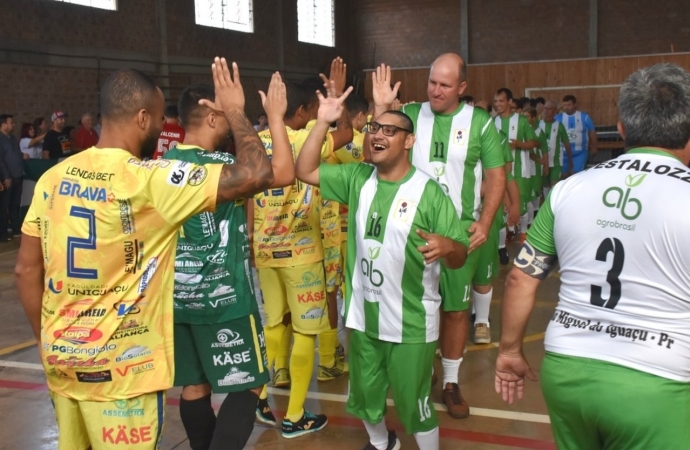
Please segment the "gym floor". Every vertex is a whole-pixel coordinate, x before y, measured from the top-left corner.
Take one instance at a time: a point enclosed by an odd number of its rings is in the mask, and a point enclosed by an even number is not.
[[[447,415],[441,401],[441,382],[434,387],[432,395],[440,420],[441,449],[503,450],[508,449],[555,449],[546,408],[538,383],[527,382],[524,399],[513,405],[505,404],[493,389],[494,370],[500,326],[500,308],[505,277],[510,266],[502,266],[500,276],[495,285],[491,314],[493,343],[488,345],[472,345],[471,339],[460,372],[460,386],[463,395],[472,408],[469,419],[455,420]],[[19,244],[19,238],[0,246],[0,450],[46,450],[57,448],[57,428],[35,342],[19,301],[12,274]],[[317,382],[314,374],[306,405],[310,411],[327,414],[329,422],[324,430],[310,435],[290,440],[282,438],[279,429],[256,424],[247,449],[349,450],[362,448],[367,443],[367,435],[360,421],[345,412],[348,384],[346,377],[328,382]],[[524,348],[526,356],[538,375],[544,353],[543,344],[544,331],[557,300],[559,283],[558,274],[553,274],[540,287],[534,312],[527,329]],[[177,411],[180,389],[174,388],[168,394],[165,425],[161,450],[190,449]],[[286,410],[289,390],[272,388],[269,401],[279,421]],[[406,435],[396,417],[394,407],[389,403],[388,426],[397,430],[403,448],[417,448],[412,436]],[[441,373],[440,358],[434,363],[437,373]],[[510,256],[515,256],[517,248],[509,245]],[[219,405],[223,399],[214,395],[214,405]]]

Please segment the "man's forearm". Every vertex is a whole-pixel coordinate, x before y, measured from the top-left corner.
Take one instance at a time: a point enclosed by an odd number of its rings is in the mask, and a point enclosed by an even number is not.
[[[519,204],[520,200],[519,199],[519,189],[517,185],[517,183],[514,179],[509,181],[508,181],[506,185],[506,190],[511,203],[512,204]]]
[[[274,181],[271,185],[272,188],[278,188],[288,186],[293,184],[295,180],[294,158],[282,115],[268,118],[268,127],[271,134],[271,138],[273,145],[271,161],[274,177]]]
[[[501,337],[499,347],[501,352],[513,353],[520,352],[522,347],[522,342],[528,320],[534,305],[536,290],[540,282],[526,274],[517,268],[513,268],[509,274],[506,280],[502,306],[501,331]]]
[[[36,339],[40,342],[41,317],[42,297],[44,289],[44,273],[42,267],[18,267],[15,271],[15,279],[16,285],[22,305]]]
[[[450,269],[456,269],[461,267],[465,264],[468,249],[462,244],[456,241],[451,240],[453,246],[453,250],[447,256],[443,258],[443,262],[446,267]]]
[[[318,121],[310,132],[305,142],[299,155],[295,166],[295,170],[297,178],[307,183],[315,186],[319,186],[319,165],[321,161],[321,152],[322,144],[328,130],[329,124],[325,122]]]
[[[506,187],[506,179],[505,170],[502,165],[501,167],[486,170],[485,173],[486,180],[484,200],[479,221],[488,230],[493,222],[495,215],[498,209]]]

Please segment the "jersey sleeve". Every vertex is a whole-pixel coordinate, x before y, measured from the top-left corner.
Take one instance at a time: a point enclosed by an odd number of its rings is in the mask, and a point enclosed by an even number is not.
[[[595,127],[590,115],[585,113],[583,113],[583,125],[586,131],[594,131]]]
[[[456,210],[451,200],[436,183],[430,180],[425,189],[425,195],[429,195],[433,200],[430,221],[431,232],[451,239],[462,244],[469,249],[469,239],[462,226]]]
[[[534,221],[527,234],[527,241],[536,249],[546,254],[552,255],[556,255],[555,241],[554,236],[554,227],[555,219],[551,204],[552,199],[554,192],[558,190],[558,185],[550,191],[544,203],[535,217]]]
[[[481,143],[480,158],[481,162],[484,169],[492,169],[504,166],[505,162],[500,138],[491,118],[489,116],[483,125],[482,124],[480,142]]]
[[[522,130],[522,136],[523,142],[531,140],[538,141],[537,135],[532,127],[525,117],[521,116],[519,120],[519,126]]]
[[[565,127],[560,121],[556,122],[557,123],[559,127],[558,134],[561,140],[561,143],[564,143],[569,142],[569,137],[567,131]]]
[[[350,183],[353,173],[357,166],[356,162],[351,164],[338,165],[330,164],[321,164],[319,168],[319,181],[321,189],[321,194],[324,199],[331,200],[346,204],[348,203],[350,188]]]
[[[153,206],[162,217],[169,223],[181,223],[191,216],[204,211],[214,211],[215,207],[219,180],[223,164],[198,165],[178,160],[174,161],[158,160],[165,163],[153,166],[151,170],[147,169],[140,169],[139,176],[144,176],[149,178],[147,185],[149,198]]]
[[[501,144],[504,158],[506,165],[509,163],[513,163],[514,159],[509,145],[508,138],[501,132],[499,132],[499,137],[501,140]],[[513,181],[514,177],[511,170],[506,170],[507,182]]]
[[[40,226],[41,228],[41,219],[44,215],[47,202],[50,200],[50,196],[46,197],[43,193],[44,191],[43,184],[40,179],[35,188],[35,189],[31,204],[29,208],[21,229],[22,233],[34,237],[40,237],[41,233]],[[42,177],[44,180],[46,177]]]

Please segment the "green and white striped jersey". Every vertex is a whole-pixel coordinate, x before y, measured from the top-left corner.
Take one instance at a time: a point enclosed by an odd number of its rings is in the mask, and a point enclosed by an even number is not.
[[[509,141],[514,140],[521,142],[532,140],[538,140],[534,130],[525,117],[515,112],[511,117],[504,117],[498,116],[494,119],[497,130],[501,131],[508,137]],[[531,167],[531,161],[529,157],[530,151],[524,150],[511,150],[514,159],[513,170],[513,175],[516,180],[531,178],[532,174]]]
[[[568,135],[566,130],[562,123],[557,121],[551,122],[546,122],[542,119],[539,123],[539,127],[544,133],[547,144],[549,157],[549,167],[553,168],[554,167],[559,169],[562,167],[563,159],[563,143],[568,142]]]
[[[375,166],[360,164],[320,165],[320,185],[323,198],[349,205],[349,221],[346,275],[345,324],[349,328],[365,332],[368,336],[385,341],[401,343],[426,343],[438,340],[441,298],[439,293],[440,261],[427,265],[417,248],[426,242],[416,233],[416,229],[445,236],[468,246],[469,242],[452,203],[441,187],[428,176],[412,167],[409,173],[399,182],[380,181]]]
[[[452,114],[436,114],[431,110],[430,103],[410,103],[401,109],[413,120],[416,139],[411,155],[413,165],[437,181],[450,197],[465,229],[479,218],[481,203],[480,195],[482,175],[482,169],[490,169],[502,167],[505,163],[499,137],[487,112],[463,103]]]

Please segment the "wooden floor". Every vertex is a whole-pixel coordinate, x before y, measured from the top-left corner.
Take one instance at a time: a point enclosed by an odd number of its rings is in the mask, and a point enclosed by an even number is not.
[[[56,449],[57,428],[36,346],[19,302],[12,275],[19,241],[15,239],[12,243],[0,244],[0,449],[15,450]],[[460,385],[463,395],[471,406],[471,417],[463,420],[454,420],[447,415],[441,403],[440,382],[431,394],[440,418],[441,449],[476,449],[480,450],[517,449],[555,449],[545,405],[538,383],[528,382],[525,399],[512,406],[503,403],[493,388],[493,372],[497,350],[495,344],[478,346],[470,345],[461,368]],[[329,423],[323,431],[288,441],[281,437],[279,429],[256,425],[247,448],[317,450],[359,449],[367,443],[367,435],[360,421],[345,412],[347,378],[339,379],[329,382],[317,382],[314,375],[306,406],[309,410],[327,414]],[[527,329],[525,352],[537,374],[544,354],[543,334],[556,302],[559,283],[558,275],[554,274],[539,289],[535,311]],[[179,389],[173,389],[168,394],[162,450],[189,449],[178,411]],[[500,307],[505,276],[510,266],[504,266],[495,285],[491,315],[493,340],[497,341],[500,331]],[[395,408],[391,406],[388,413],[388,426],[397,430],[404,450],[417,448],[412,436],[405,435],[395,415]],[[269,401],[280,420],[287,406],[288,390],[272,389]],[[437,372],[441,373],[440,358],[435,363]],[[217,407],[222,401],[222,397],[213,397]],[[513,256],[517,249],[509,247]]]

